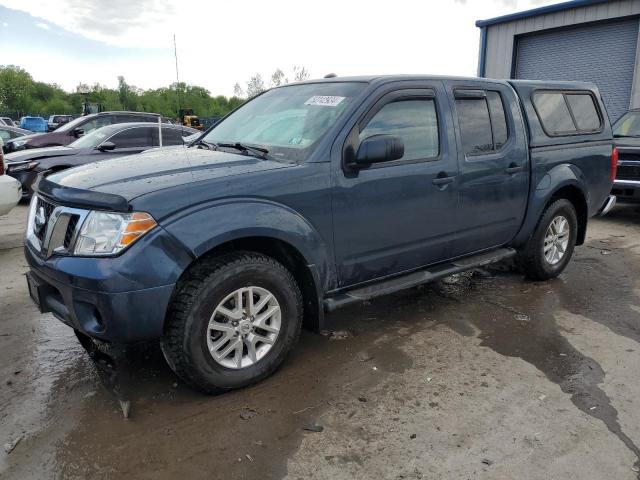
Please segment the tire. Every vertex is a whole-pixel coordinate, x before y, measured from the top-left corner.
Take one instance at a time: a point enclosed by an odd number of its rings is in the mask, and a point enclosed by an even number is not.
[[[161,341],[161,348],[168,363],[175,373],[190,386],[206,393],[218,393],[247,386],[260,381],[272,374],[281,364],[299,337],[302,323],[303,303],[299,287],[291,273],[282,265],[268,256],[251,252],[237,252],[207,259],[194,266],[180,282],[168,313],[164,336]],[[238,355],[237,349],[233,348],[229,356],[215,359],[209,348],[221,357],[234,341],[238,344],[238,337],[242,340],[240,366],[237,361]],[[263,299],[269,298],[269,293],[273,298],[254,316],[248,303],[249,296],[258,308]],[[267,315],[268,311],[277,312],[263,325],[268,331],[255,326],[261,316]],[[272,343],[253,343],[256,338],[269,339]],[[239,318],[246,303],[248,317]],[[219,312],[234,314],[234,319],[222,316]],[[210,319],[217,329],[222,327],[224,331],[212,330]],[[238,306],[238,297],[243,304]]]
[[[534,232],[523,249],[519,253],[518,260],[527,278],[534,280],[546,280],[557,277],[566,267],[572,257],[577,237],[577,215],[574,207],[571,202],[566,199],[558,199],[549,205],[543,213]],[[552,255],[553,247],[548,252],[553,257],[551,261],[545,254],[545,247],[555,242],[545,243],[552,223],[558,219],[565,219],[568,230],[567,241],[563,254],[561,250],[563,235],[558,235],[555,243],[558,253],[562,255],[559,259]]]

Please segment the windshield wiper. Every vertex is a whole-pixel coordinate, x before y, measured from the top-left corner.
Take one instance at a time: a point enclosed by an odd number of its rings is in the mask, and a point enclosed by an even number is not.
[[[265,148],[247,145],[239,142],[233,143],[219,143],[215,144],[216,147],[229,148],[233,148],[242,151],[246,153],[251,153],[259,158],[264,159],[269,159],[269,150],[265,149]]]
[[[199,147],[203,147],[209,150],[215,150],[217,146],[216,144],[208,142],[202,139],[200,139],[191,144],[190,147],[196,146]]]

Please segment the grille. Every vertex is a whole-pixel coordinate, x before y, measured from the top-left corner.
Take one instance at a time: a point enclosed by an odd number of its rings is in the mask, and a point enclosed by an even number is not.
[[[48,257],[53,254],[68,255],[73,248],[73,244],[85,218],[89,212],[83,209],[79,209],[57,205],[40,197],[36,198],[35,215],[28,236],[32,244],[43,256]]]
[[[621,180],[636,180],[636,181],[640,180],[640,165],[618,165],[616,179]]]
[[[51,214],[55,208],[55,205],[39,197],[38,196],[36,209],[36,213],[41,211],[41,208],[44,213],[44,222],[41,228],[38,229],[35,233],[36,237],[42,242],[43,242],[48,226],[49,221]]]
[[[79,215],[72,215],[69,220],[69,222],[66,230],[65,237],[63,243],[64,250],[68,250],[74,237],[75,231],[79,221]]]

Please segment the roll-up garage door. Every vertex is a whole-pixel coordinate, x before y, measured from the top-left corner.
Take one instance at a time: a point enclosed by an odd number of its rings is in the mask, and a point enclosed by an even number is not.
[[[589,81],[598,85],[612,123],[628,110],[629,106],[633,79],[638,33],[638,18],[629,19],[591,24],[575,27],[566,27],[522,36],[517,38],[516,78],[547,80],[572,80]]]

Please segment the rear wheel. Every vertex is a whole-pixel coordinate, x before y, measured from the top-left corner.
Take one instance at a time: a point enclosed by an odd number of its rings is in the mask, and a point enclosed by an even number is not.
[[[536,280],[544,280],[557,277],[566,267],[572,257],[577,236],[577,217],[575,209],[567,199],[558,199],[548,206],[542,216],[534,233],[519,255],[519,261],[527,277]]]
[[[238,252],[206,260],[192,269],[180,284],[168,316],[166,329],[161,344],[165,357],[172,368],[186,383],[205,392],[214,393],[246,386],[266,378],[281,364],[299,336],[302,322],[302,298],[299,288],[290,272],[272,258],[252,252]]]

